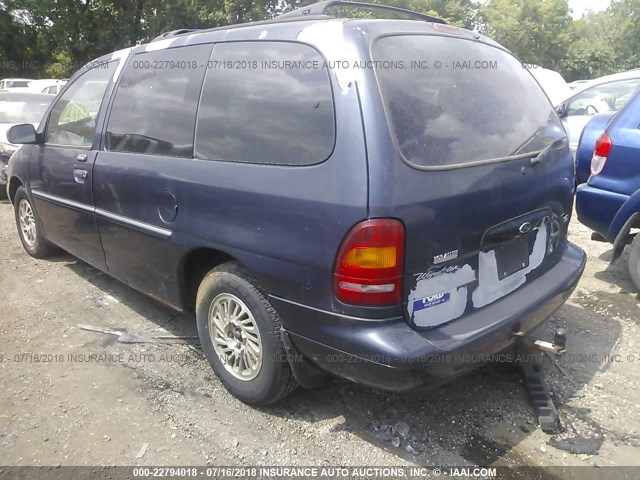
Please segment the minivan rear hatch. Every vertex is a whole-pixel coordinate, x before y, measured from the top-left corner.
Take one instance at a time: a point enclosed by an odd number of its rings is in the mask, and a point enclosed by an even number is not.
[[[396,33],[381,35],[372,42],[371,53],[386,122],[385,131],[391,147],[370,149],[370,217],[396,217],[404,223],[406,231],[403,307],[407,321],[415,328],[433,328],[488,306],[538,277],[556,263],[565,241],[573,194],[573,167],[563,127],[547,97],[529,72],[508,52],[467,32],[463,35]]]

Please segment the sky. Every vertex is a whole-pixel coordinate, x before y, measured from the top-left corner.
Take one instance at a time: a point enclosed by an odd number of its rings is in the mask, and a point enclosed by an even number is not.
[[[596,11],[601,11],[606,9],[610,5],[611,0],[569,0],[569,5],[573,12],[573,17],[577,19],[581,17],[590,10]]]

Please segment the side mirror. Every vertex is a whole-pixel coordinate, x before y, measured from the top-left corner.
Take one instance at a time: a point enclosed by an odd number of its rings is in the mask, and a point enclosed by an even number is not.
[[[20,124],[12,127],[8,130],[7,134],[7,138],[10,143],[17,144],[35,144],[39,143],[38,135],[34,128],[32,124]]]
[[[563,118],[567,116],[567,105],[566,103],[562,103],[556,107],[555,110],[557,114],[560,118]]]

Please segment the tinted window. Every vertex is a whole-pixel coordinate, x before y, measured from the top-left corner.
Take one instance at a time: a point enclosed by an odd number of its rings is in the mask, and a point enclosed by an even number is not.
[[[613,82],[595,86],[584,91],[577,95],[569,102],[567,115],[593,115],[597,113],[611,112],[612,111],[616,112],[622,109],[634,95],[640,85],[640,79],[634,79],[630,80]]]
[[[478,161],[497,159],[538,151],[565,133],[548,99],[528,71],[511,55],[499,49],[477,42],[447,37],[409,35],[382,38],[375,43],[373,49],[377,77],[387,113],[400,151],[408,162],[421,166],[441,167],[456,166]]]
[[[129,61],[122,72],[122,77],[116,92],[107,128],[106,139],[106,148],[111,151],[128,152],[185,157],[193,157],[193,142],[197,104],[211,49],[211,45],[200,45],[138,54]]]
[[[196,137],[196,157],[216,160],[287,165],[306,165],[320,162],[328,158],[333,148],[335,132],[332,94],[328,73],[318,52],[306,45],[276,42],[242,42],[216,45],[205,81],[199,113]]]
[[[113,61],[107,64],[102,64],[82,74],[58,100],[52,110],[48,124],[47,137],[47,142],[56,144],[80,146],[91,146],[95,129],[95,122],[107,87],[114,74],[117,62]]]

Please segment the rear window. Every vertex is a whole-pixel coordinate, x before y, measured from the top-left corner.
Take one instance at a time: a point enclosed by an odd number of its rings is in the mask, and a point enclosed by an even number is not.
[[[372,52],[377,77],[390,124],[400,151],[406,161],[419,167],[448,168],[479,162],[506,158],[536,152],[565,134],[550,102],[532,76],[513,56],[502,50],[478,42],[441,36],[404,35],[379,38],[375,43]]]

